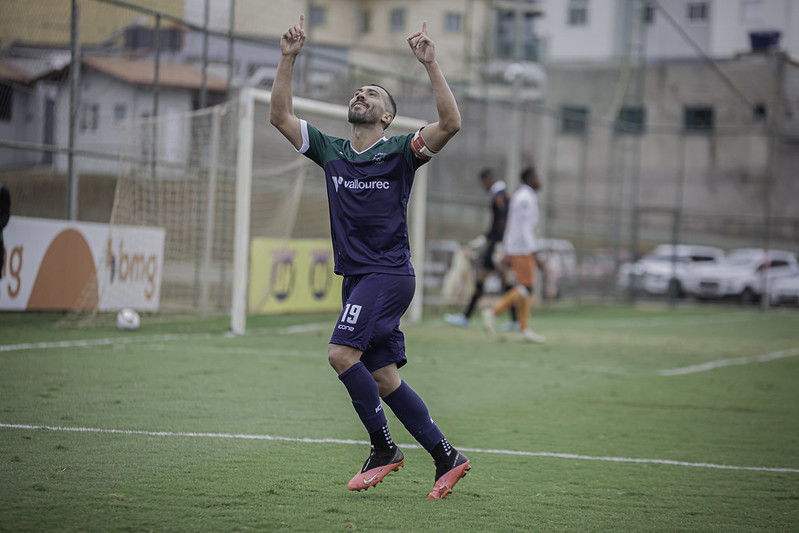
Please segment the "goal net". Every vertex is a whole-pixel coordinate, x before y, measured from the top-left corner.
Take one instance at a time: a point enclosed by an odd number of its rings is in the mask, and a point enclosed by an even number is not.
[[[164,232],[163,263],[161,272],[160,309],[175,312],[219,312],[229,309],[234,206],[236,109],[235,101],[192,113],[167,113],[159,117],[140,120],[127,125],[121,142],[119,170],[111,219],[111,228],[119,226],[138,226],[162,228]]]
[[[332,274],[332,252],[324,175],[322,170],[300,153],[269,123],[270,92],[244,88],[238,97],[222,105],[191,113],[165,115],[131,124],[120,149],[120,164],[111,225],[162,227],[165,233],[160,298],[160,310],[199,313],[230,313],[232,332],[244,333],[248,313],[277,313],[340,307],[340,279]],[[316,101],[294,98],[295,113],[329,135],[348,137],[347,107]],[[413,261],[419,279],[423,279],[425,230],[426,167],[422,166],[417,174],[409,208],[410,233]],[[424,122],[397,116],[386,135],[397,135],[416,131]],[[420,282],[408,318],[419,321],[422,313],[422,286]]]

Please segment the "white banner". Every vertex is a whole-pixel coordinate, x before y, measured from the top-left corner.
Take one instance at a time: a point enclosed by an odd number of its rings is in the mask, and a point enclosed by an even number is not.
[[[143,311],[156,311],[159,306],[165,232],[163,228],[113,225],[11,216],[3,234],[6,251],[6,259],[0,281],[0,310],[85,310],[96,309],[108,311],[129,307]]]

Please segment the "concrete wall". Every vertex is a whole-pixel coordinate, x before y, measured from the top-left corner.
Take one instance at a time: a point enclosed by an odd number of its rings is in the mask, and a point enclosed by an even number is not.
[[[8,139],[22,141],[31,141],[28,125],[31,120],[30,109],[33,96],[20,84],[11,84],[13,92],[11,108],[11,116],[9,120],[0,120],[0,139]],[[22,151],[0,147],[0,167],[11,167],[30,162],[36,159],[31,152]]]
[[[646,132],[641,135],[615,135],[606,120],[620,76],[616,67],[568,68],[550,67],[548,104],[554,108],[564,105],[586,105],[595,121],[583,135],[562,134],[553,123],[548,129],[555,143],[544,197],[557,206],[555,224],[574,228],[578,223],[576,212],[614,206],[628,218],[635,206],[667,210],[681,210],[692,215],[717,219],[727,217],[762,221],[768,208],[770,216],[787,220],[796,217],[797,186],[793,175],[798,156],[796,138],[782,137],[776,141],[772,160],[768,121],[779,113],[784,128],[794,127],[790,115],[774,105],[776,56],[752,55],[722,64],[723,73],[754,103],[765,105],[770,119],[756,120],[752,109],[714,73],[704,65],[695,63],[675,63],[648,65],[645,75]],[[715,113],[715,129],[709,133],[686,133],[682,131],[683,109],[685,105],[711,105]],[[782,94],[793,94],[797,80],[792,77],[798,66],[788,63]]]
[[[546,43],[546,62],[604,60],[619,56],[618,44],[615,37],[621,29],[620,0],[592,0],[588,2],[587,24],[583,25],[568,25],[569,2],[561,0],[543,0],[542,4],[543,16],[536,24],[541,37]]]

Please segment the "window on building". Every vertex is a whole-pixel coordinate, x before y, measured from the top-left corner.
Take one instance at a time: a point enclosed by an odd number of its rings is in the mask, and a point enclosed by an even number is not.
[[[113,116],[115,125],[118,125],[125,121],[127,117],[127,105],[123,103],[117,103],[114,107]]]
[[[741,0],[741,20],[744,22],[758,22],[763,20],[764,12],[764,0]]]
[[[496,15],[496,29],[495,33],[496,43],[496,57],[503,59],[516,59],[516,10],[497,10]],[[523,16],[521,42],[521,59],[529,61],[538,61],[539,43],[534,30],[535,12],[525,12]]]
[[[81,105],[81,111],[79,125],[80,131],[95,131],[98,129],[99,121],[99,104],[92,104],[86,103]]]
[[[159,31],[143,26],[133,25],[124,30],[125,47],[129,50],[133,50],[150,49],[154,48],[156,39],[159,39],[159,46],[161,50],[177,51],[182,49],[184,45],[184,29],[176,27],[170,28],[164,28]]]
[[[251,77],[257,73],[261,69],[271,68],[273,69],[276,67],[268,65],[264,63],[248,63],[247,68],[247,77]]]
[[[643,6],[642,19],[645,24],[653,24],[655,15],[655,7],[651,4],[648,3]]]
[[[452,33],[462,33],[462,13],[454,13],[450,12],[445,14],[445,31]]]
[[[709,17],[709,7],[708,2],[704,1],[702,2],[689,2],[687,5],[687,17],[690,22],[706,22]]]
[[[12,120],[13,98],[13,88],[9,85],[0,84],[0,121],[8,122]]]
[[[684,109],[684,130],[687,132],[711,132],[714,128],[714,111],[712,107],[706,106],[686,106]]]
[[[589,113],[588,108],[583,106],[562,106],[560,111],[561,119],[561,133],[568,134],[584,134],[587,130],[587,124]]]
[[[390,16],[390,32],[401,32],[405,31],[405,8],[396,8],[391,11]]]
[[[327,14],[326,10],[324,7],[313,5],[311,5],[309,9],[308,23],[310,27],[315,27],[324,26],[326,22]]]
[[[642,134],[645,130],[645,121],[646,115],[644,107],[622,107],[619,112],[615,126],[615,131],[620,134]]]
[[[568,9],[568,17],[567,15],[568,24],[573,26],[584,25],[588,24],[588,0],[569,0]]]
[[[367,34],[371,32],[371,11],[364,9],[360,11],[359,30],[361,34]]]

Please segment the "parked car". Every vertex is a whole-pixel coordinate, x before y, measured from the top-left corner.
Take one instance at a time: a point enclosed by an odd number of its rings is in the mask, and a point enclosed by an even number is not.
[[[769,301],[770,305],[799,305],[799,273],[791,276],[781,277],[773,280],[769,285]]]
[[[767,275],[769,286],[778,279],[796,274],[799,270],[796,256],[790,252],[782,250],[766,250],[757,248],[743,248],[732,250],[722,259],[715,264],[692,268],[685,277],[683,286],[687,293],[701,299],[711,299],[734,298],[744,303],[751,303],[759,300],[763,294]]]
[[[700,264],[712,264],[719,260],[725,254],[721,248],[701,245],[682,244],[678,245],[662,244],[655,247],[652,252],[635,262],[628,262],[620,265],[617,277],[617,288],[624,290],[628,289],[642,290],[651,295],[663,295],[684,296],[684,278],[686,271],[694,265]]]

